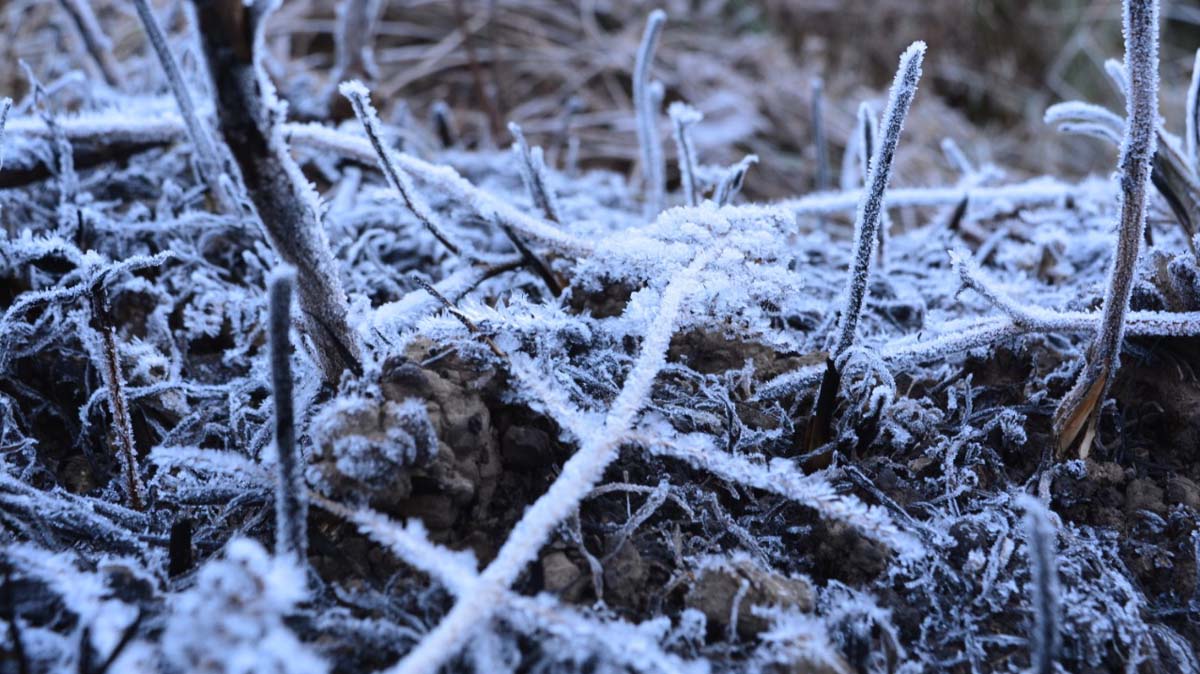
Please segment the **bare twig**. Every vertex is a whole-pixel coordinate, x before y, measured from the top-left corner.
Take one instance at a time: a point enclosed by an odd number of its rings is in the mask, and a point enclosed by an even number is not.
[[[307,500],[303,474],[304,462],[296,443],[290,339],[291,315],[291,301],[295,271],[284,266],[274,272],[269,282],[269,308],[268,325],[272,389],[275,409],[274,427],[277,464],[275,503],[276,525],[275,551],[278,556],[289,555],[303,567],[307,556]]]
[[[96,354],[100,360],[102,378],[108,394],[110,411],[113,417],[114,433],[117,444],[117,457],[125,483],[126,496],[133,510],[142,510],[146,505],[144,485],[139,474],[136,449],[131,419],[126,398],[124,377],[121,370],[114,323],[110,314],[102,275],[92,288],[92,323],[100,338],[100,353]]]
[[[199,21],[201,39],[214,88],[221,132],[241,171],[242,178],[270,242],[283,261],[296,268],[298,297],[306,328],[326,383],[335,386],[345,370],[361,373],[359,339],[348,323],[348,305],[325,233],[318,220],[315,194],[289,153],[281,131],[282,108],[268,79],[256,63],[261,26],[272,4],[263,0],[249,7],[239,0],[194,0]]]
[[[165,34],[153,12],[148,0],[134,0],[134,4],[150,44],[162,68],[183,120],[194,149],[196,166],[201,178],[205,182],[214,198],[225,212],[238,213],[238,201],[233,184],[227,177],[223,183],[222,177],[226,175],[222,167],[221,150],[213,138],[206,122],[200,118],[178,63],[167,42]]]
[[[494,615],[507,591],[558,524],[569,516],[601,478],[606,467],[616,458],[622,436],[626,433],[644,404],[652,384],[664,362],[666,351],[685,299],[694,289],[697,275],[713,258],[714,251],[706,251],[698,256],[688,268],[675,277],[663,292],[659,313],[644,340],[641,353],[600,429],[581,438],[581,447],[565,464],[560,475],[544,494],[527,509],[494,559],[472,585],[472,591],[460,597],[450,612],[405,658],[388,671],[394,674],[431,674],[456,653],[478,624]],[[530,375],[517,366],[513,371],[527,379]]]
[[[116,89],[124,89],[125,81],[120,68],[112,52],[112,44],[101,28],[88,0],[60,0],[61,7],[69,14],[89,53],[98,66],[102,76],[108,85]]]
[[[546,168],[541,147],[530,148],[520,127],[515,123],[509,123],[508,128],[514,140],[513,152],[517,157],[521,176],[535,206],[539,208],[547,219],[556,223],[561,222],[558,206],[553,192],[548,185]]]
[[[461,248],[451,240],[436,221],[436,216],[414,188],[407,174],[398,167],[391,150],[382,140],[382,132],[377,114],[371,104],[368,91],[361,82],[351,81],[342,83],[339,88],[341,93],[350,103],[378,157],[378,165],[387,178],[392,187],[398,192],[405,205],[431,234],[454,255],[462,255]]]

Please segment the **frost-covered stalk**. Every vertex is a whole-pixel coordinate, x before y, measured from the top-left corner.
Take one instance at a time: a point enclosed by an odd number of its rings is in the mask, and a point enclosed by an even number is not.
[[[1053,674],[1061,645],[1060,622],[1060,594],[1057,573],[1056,546],[1056,529],[1049,512],[1038,499],[1023,494],[1016,502],[1025,510],[1024,529],[1030,565],[1031,583],[1031,599],[1034,611],[1034,626],[1030,638],[1032,671],[1038,674]]]
[[[892,165],[901,132],[921,75],[921,68],[926,49],[925,43],[919,41],[912,44],[901,56],[899,69],[892,86],[883,119],[884,124],[882,137],[872,156],[867,183],[859,202],[854,231],[854,259],[846,291],[846,305],[840,317],[838,333],[832,353],[836,358],[853,344],[867,289],[876,245],[885,192],[891,175]]]
[[[6,97],[0,100],[0,170],[3,169],[5,154],[5,131],[8,115],[11,109],[13,103],[11,98]]]
[[[279,126],[284,113],[271,83],[256,63],[262,38],[260,28],[274,3],[261,1],[249,7],[240,0],[192,0],[197,10],[202,45],[213,84],[220,131],[237,163],[248,194],[255,207],[268,238],[280,258],[297,269],[297,293],[306,331],[314,346],[316,357],[326,383],[335,386],[346,369],[361,372],[359,340],[347,321],[348,304],[325,233],[318,219],[317,196],[290,154]]]
[[[1186,107],[1186,119],[1185,142],[1187,159],[1194,174],[1200,176],[1200,122],[1200,48],[1196,53],[1190,84],[1187,94]]]
[[[714,191],[713,200],[718,206],[729,204],[741,189],[746,175],[750,167],[758,162],[758,156],[753,154],[746,156],[736,164],[726,168]]]
[[[289,333],[291,324],[291,301],[295,271],[287,266],[273,272],[269,281],[269,307],[268,326],[271,378],[275,413],[274,427],[277,462],[275,503],[276,521],[275,554],[279,556],[290,555],[302,566],[306,558],[307,542],[307,505],[303,459],[297,446],[295,430],[293,384]]]
[[[216,201],[226,212],[235,212],[237,199],[230,191],[230,183],[222,183],[221,178],[223,174],[220,150],[207,125],[198,115],[187,84],[184,80],[178,63],[167,42],[165,34],[153,12],[148,0],[134,0],[134,4],[150,44],[158,59],[173,95],[193,146],[197,170]]]
[[[124,376],[121,371],[115,328],[104,293],[103,287],[99,285],[93,289],[91,298],[93,327],[100,336],[99,353],[101,376],[105,386],[114,425],[113,434],[117,443],[117,459],[120,467],[129,504],[134,510],[142,510],[145,506],[145,488],[139,475],[135,441],[125,388]]]
[[[552,222],[561,222],[559,211],[554,194],[547,184],[547,171],[543,157],[542,147],[530,148],[519,125],[510,121],[508,128],[514,139],[513,152],[516,156],[522,180],[530,194],[535,206]]]
[[[655,217],[661,211],[665,194],[665,174],[664,159],[656,121],[657,108],[651,90],[648,72],[667,16],[661,9],[650,13],[636,57],[632,86],[636,120],[637,136],[641,155],[642,171],[645,182],[647,210],[651,217]]]
[[[857,132],[858,161],[861,169],[863,184],[868,184],[870,177],[870,169],[878,134],[878,122],[873,108],[868,102],[864,102],[859,105],[857,116],[858,125]],[[885,262],[887,246],[891,225],[887,210],[883,208],[880,212],[880,220],[877,253],[877,259],[882,266]]]
[[[644,338],[641,352],[605,419],[602,427],[580,439],[581,447],[564,465],[560,475],[544,494],[526,510],[497,554],[468,592],[461,595],[451,611],[408,655],[389,671],[393,674],[432,674],[457,653],[478,626],[492,617],[499,608],[508,589],[541,548],[554,529],[577,509],[579,503],[595,486],[610,463],[617,457],[620,444],[645,402],[655,378],[665,362],[666,353],[685,299],[695,290],[698,274],[714,258],[716,251],[703,252],[664,288],[656,317]]]
[[[698,192],[695,182],[696,160],[689,132],[689,128],[703,119],[703,114],[691,106],[681,102],[675,102],[669,107],[668,112],[672,121],[674,141],[677,149],[679,170],[686,203],[690,206],[695,206],[698,202]]]
[[[1147,194],[1151,172],[1151,163],[1156,151],[1158,117],[1158,0],[1124,0],[1125,70],[1129,79],[1125,130],[1118,167],[1121,190],[1120,218],[1115,249],[1099,329],[1086,355],[1083,368],[1075,384],[1064,398],[1056,412],[1054,422],[1061,454],[1078,441],[1080,458],[1086,458],[1096,426],[1102,401],[1111,384],[1111,379],[1118,366],[1126,315],[1133,285],[1135,268],[1147,214]]]
[[[811,120],[814,146],[816,151],[816,160],[815,191],[824,192],[830,189],[830,175],[826,136],[824,127],[823,114],[824,84],[822,78],[813,78],[811,85]]]
[[[448,237],[437,223],[435,215],[416,190],[407,174],[399,168],[392,155],[392,150],[383,142],[381,124],[369,98],[369,91],[360,81],[342,82],[339,88],[341,94],[350,102],[356,116],[362,125],[378,157],[378,164],[393,188],[398,192],[406,206],[430,233],[454,255],[461,255],[460,248]]]
[[[88,0],[60,0],[60,4],[70,16],[78,31],[89,53],[98,66],[105,81],[109,86],[118,89],[123,88],[125,83],[119,66],[112,52],[112,44],[101,28]]]
[[[444,149],[458,145],[458,137],[452,109],[443,101],[439,100],[434,102],[430,110],[430,122]]]
[[[860,198],[854,227],[853,260],[845,293],[846,305],[840,314],[838,331],[826,365],[805,438],[805,450],[812,451],[830,440],[840,380],[837,361],[852,346],[868,287],[872,262],[879,253],[879,230],[884,211],[884,197],[890,177],[892,164],[905,119],[916,92],[926,47],[925,42],[914,42],[901,56],[900,65],[891,88],[884,118],[883,138],[872,150],[865,187]],[[860,142],[864,151],[874,143],[869,123],[862,126],[867,130]],[[864,115],[860,107],[860,120]]]

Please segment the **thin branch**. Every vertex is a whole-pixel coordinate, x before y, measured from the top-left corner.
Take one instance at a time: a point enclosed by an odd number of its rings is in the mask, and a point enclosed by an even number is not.
[[[864,193],[857,212],[853,250],[855,257],[846,291],[847,304],[840,317],[838,334],[832,352],[835,358],[852,345],[868,286],[881,213],[884,205],[884,196],[891,176],[892,166],[901,131],[916,91],[926,47],[923,42],[915,42],[902,54],[899,69],[893,83],[884,117],[883,135],[871,161],[868,187]]]
[[[414,188],[407,174],[398,168],[391,149],[383,142],[381,126],[377,115],[370,101],[368,90],[360,81],[342,82],[339,88],[341,93],[351,104],[378,158],[378,165],[409,210],[435,238],[453,254],[457,256],[462,254],[460,247],[454,243],[436,222],[436,216]]]
[[[836,364],[838,360],[853,344],[869,284],[872,263],[878,254],[878,235],[884,207],[884,197],[891,175],[892,165],[902,129],[917,88],[926,47],[923,42],[915,42],[901,55],[900,64],[893,83],[884,117],[883,137],[876,147],[869,148],[873,141],[864,130],[862,150],[873,149],[865,190],[856,215],[853,246],[854,256],[845,292],[846,304],[840,315],[837,335],[827,361],[820,392],[806,431],[805,447],[809,452],[831,440],[833,419],[840,379]],[[863,128],[870,130],[870,123]]]
[[[935,332],[931,331],[893,341],[876,347],[880,357],[896,368],[944,359],[953,354],[996,344],[1024,334],[1041,333],[1059,333],[1094,334],[1101,324],[1101,314],[1092,312],[1046,312],[1045,316],[1026,312],[1033,321],[1028,329],[1019,326],[1007,315],[949,321]],[[1146,337],[1200,337],[1200,312],[1159,312],[1133,311],[1126,315],[1126,332],[1129,336]],[[771,379],[758,388],[754,399],[771,399],[811,386],[821,381],[826,365],[820,364],[802,367]],[[1006,303],[1015,301],[1004,297]]]
[[[117,443],[117,457],[125,483],[125,490],[131,509],[142,511],[146,504],[145,487],[139,474],[136,448],[126,394],[124,377],[121,371],[115,326],[107,302],[102,280],[97,280],[92,291],[92,323],[100,337],[100,360],[102,378],[108,393],[110,411],[113,417],[114,433]]]
[[[213,196],[225,212],[238,213],[238,199],[231,182],[220,180],[225,175],[220,151],[210,132],[207,123],[200,118],[177,61],[169,46],[164,32],[157,20],[148,0],[134,0],[134,5],[151,46],[155,52],[176,102],[194,149],[197,170]]]
[[[482,340],[497,357],[507,360],[509,356],[496,345],[494,341],[480,330],[478,326],[433,285],[419,276],[414,274],[412,279],[446,308],[448,312],[467,328],[468,332]]]
[[[713,196],[713,200],[719,207],[731,203],[733,199],[740,191],[743,185],[745,177],[751,166],[758,163],[758,156],[752,154],[744,157],[737,163],[727,168],[718,183]]]

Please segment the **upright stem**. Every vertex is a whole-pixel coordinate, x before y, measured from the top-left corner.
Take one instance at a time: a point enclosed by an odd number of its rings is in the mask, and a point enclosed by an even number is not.
[[[179,65],[169,47],[165,35],[154,14],[148,0],[134,0],[134,4],[149,41],[158,59],[178,107],[194,149],[197,169],[213,196],[226,212],[236,212],[237,197],[229,193],[228,184],[222,184],[220,179],[223,173],[219,150],[211,135],[210,130],[198,115],[187,84],[184,80]]]
[[[645,181],[647,208],[650,217],[656,217],[661,210],[665,193],[664,159],[656,121],[657,108],[649,79],[649,70],[667,15],[661,10],[655,10],[649,15],[641,43],[637,52],[633,77],[633,99],[637,122],[637,133],[641,156],[642,170]]]
[[[275,443],[277,451],[276,518],[276,555],[291,555],[302,565],[306,559],[307,537],[307,504],[303,474],[303,461],[296,444],[290,334],[291,302],[295,272],[288,267],[273,273],[269,287],[269,340],[271,375],[275,415]]]
[[[1157,148],[1158,104],[1158,0],[1124,0],[1125,72],[1128,78],[1126,121],[1118,168],[1121,191],[1120,215],[1116,245],[1098,331],[1088,351],[1085,364],[1076,383],[1064,398],[1055,415],[1055,427],[1059,437],[1059,452],[1064,452],[1078,440],[1080,457],[1086,457],[1097,423],[1099,410],[1118,365],[1138,254],[1146,222],[1148,185],[1151,177],[1152,161]]]
[[[272,246],[284,262],[296,268],[297,293],[306,328],[327,385],[336,385],[345,369],[361,374],[359,339],[348,323],[348,304],[325,233],[317,216],[317,196],[289,152],[280,129],[284,109],[277,99],[273,85],[257,64],[262,24],[273,3],[261,0],[249,7],[241,0],[193,0],[199,22],[201,40],[213,85],[220,130],[238,166],[248,194]]]

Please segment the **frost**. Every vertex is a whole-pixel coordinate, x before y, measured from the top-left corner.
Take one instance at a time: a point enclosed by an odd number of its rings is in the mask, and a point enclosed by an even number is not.
[[[303,598],[304,574],[289,558],[272,558],[256,541],[237,539],[227,544],[223,559],[211,561],[199,570],[194,588],[174,598],[164,629],[163,650],[166,661],[179,670],[231,674],[316,674],[330,671],[328,665],[289,630],[283,620]]]

